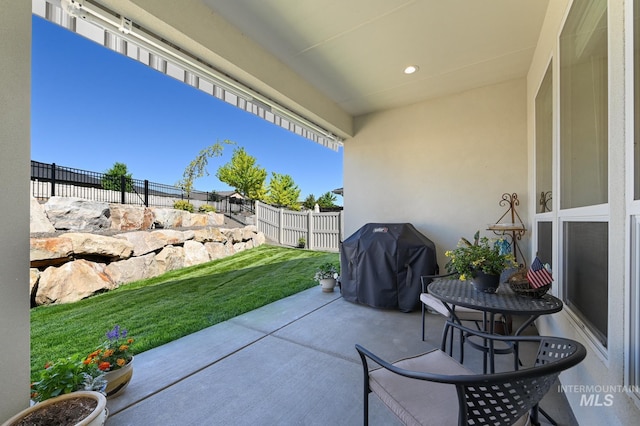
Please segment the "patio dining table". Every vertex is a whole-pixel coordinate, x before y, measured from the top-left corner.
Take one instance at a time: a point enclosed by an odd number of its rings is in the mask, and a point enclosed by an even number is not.
[[[552,314],[562,310],[563,304],[561,300],[551,295],[546,294],[539,298],[531,298],[518,295],[506,284],[501,284],[495,293],[487,293],[476,290],[473,285],[468,282],[452,279],[439,279],[433,281],[428,287],[428,293],[442,301],[451,314],[449,322],[461,323],[456,316],[455,307],[460,306],[478,310],[483,312],[483,331],[493,334],[494,328],[495,314],[510,315],[528,315],[528,317],[516,331],[513,335],[519,335],[536,319],[542,315]],[[493,345],[493,341],[489,341],[488,347],[482,346],[481,349],[486,349],[485,353],[489,355],[490,372],[495,373],[494,356],[496,352]]]

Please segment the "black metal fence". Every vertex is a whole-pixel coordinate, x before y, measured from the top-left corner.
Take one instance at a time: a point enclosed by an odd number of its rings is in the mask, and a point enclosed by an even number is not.
[[[34,161],[31,160],[31,191],[34,198],[43,201],[53,196],[76,197],[102,202],[173,208],[175,202],[179,200],[188,200],[197,208],[206,204],[215,207],[217,212],[231,215],[246,214],[252,214],[254,209],[253,202],[245,199],[216,193],[194,190],[187,196],[181,188],[174,186],[120,176],[116,177],[107,174]]]

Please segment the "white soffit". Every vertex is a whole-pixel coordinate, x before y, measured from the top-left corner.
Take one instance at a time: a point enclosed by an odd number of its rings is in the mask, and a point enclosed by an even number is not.
[[[310,140],[336,151],[342,146],[342,140],[330,132],[272,101],[238,82],[176,46],[172,46],[136,25],[125,17],[120,18],[84,0],[32,0],[32,12],[43,18],[163,73],[283,128]]]

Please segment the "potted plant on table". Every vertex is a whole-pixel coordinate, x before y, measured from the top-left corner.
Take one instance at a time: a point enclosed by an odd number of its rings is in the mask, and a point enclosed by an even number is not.
[[[328,262],[319,266],[314,276],[314,280],[320,283],[323,292],[333,292],[334,290],[339,273],[339,266],[332,262]]]
[[[478,230],[474,236],[473,244],[464,238],[460,239],[456,249],[447,251],[444,255],[450,259],[446,265],[447,272],[457,273],[461,281],[470,280],[477,290],[491,293],[495,292],[499,284],[500,275],[505,269],[517,266],[513,255],[509,251],[509,244],[503,239],[490,240],[486,237],[480,237]]]
[[[135,340],[128,335],[128,331],[116,325],[113,329],[106,333],[107,340],[102,343],[97,349],[88,355],[84,362],[87,364],[95,365],[100,371],[104,372],[107,383],[105,391],[108,399],[120,395],[128,385],[133,375],[133,361],[134,357],[131,349],[131,345]]]
[[[103,392],[106,384],[103,373],[94,365],[86,364],[81,356],[77,355],[53,362],[48,362],[31,386],[31,398],[34,404],[6,421],[2,426],[31,425],[89,425],[94,426],[103,425],[107,417],[106,398]]]

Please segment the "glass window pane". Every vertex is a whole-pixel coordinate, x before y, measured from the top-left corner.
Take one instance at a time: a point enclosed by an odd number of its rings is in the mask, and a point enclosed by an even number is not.
[[[536,97],[535,102],[535,108],[536,174],[536,193],[539,194],[539,201],[535,212],[540,213],[551,211],[552,177],[552,146],[553,130],[552,121],[553,117],[552,80],[552,67],[550,63]]]
[[[607,203],[608,199],[608,110],[607,106],[608,88],[607,57],[607,0],[575,0],[569,14],[560,38],[560,157],[561,165],[560,182],[561,186],[560,201],[561,208],[572,208]]]
[[[552,222],[548,221],[549,222],[538,222],[537,227],[537,252],[536,254],[543,264],[553,265],[552,260],[553,249],[552,248]]]
[[[608,222],[565,222],[564,227],[564,278],[565,288],[564,301],[573,312],[580,317],[592,333],[599,339],[603,346],[607,347],[608,305]]]

